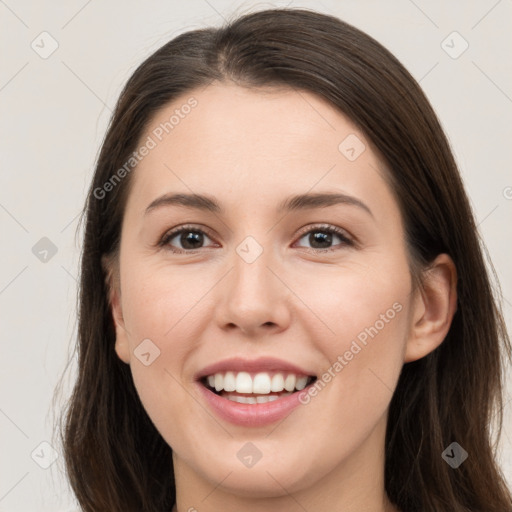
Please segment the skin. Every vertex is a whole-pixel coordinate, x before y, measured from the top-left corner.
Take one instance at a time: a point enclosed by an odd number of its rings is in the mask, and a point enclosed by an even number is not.
[[[126,206],[118,261],[106,262],[112,309],[116,328],[116,354],[129,365],[143,406],[167,443],[173,448],[178,512],[341,510],[345,512],[396,511],[384,492],[384,444],[388,407],[403,364],[427,355],[444,340],[455,310],[456,269],[448,256],[440,254],[425,277],[423,287],[414,291],[398,203],[384,178],[388,171],[375,149],[350,120],[314,94],[286,89],[246,89],[233,84],[216,83],[185,95],[158,111],[141,141],[193,95],[199,104],[138,164]],[[252,359],[263,355],[284,359],[322,375],[366,328],[372,326],[397,302],[402,308],[307,405],[301,405],[280,423],[258,428],[235,426],[215,416],[195,387],[193,375],[207,365],[234,356]],[[289,195],[334,190],[360,199],[373,213],[353,205],[341,204],[278,215],[275,207]],[[171,204],[145,213],[147,206],[161,194],[174,192],[212,195],[226,209],[223,215]],[[178,234],[163,248],[156,245],[168,231],[188,223],[207,232],[195,253],[174,253],[171,249],[186,251]],[[355,244],[347,244],[335,234],[330,245],[316,245],[311,233],[325,233],[318,224],[338,225]],[[339,143],[354,133],[367,147],[355,161],[349,161],[338,149]],[[147,367],[133,354],[137,346],[147,337],[160,349],[160,355]],[[263,248],[263,254],[249,264],[235,250],[248,235]],[[249,440],[259,449],[263,457],[249,470],[237,459],[237,453]]]

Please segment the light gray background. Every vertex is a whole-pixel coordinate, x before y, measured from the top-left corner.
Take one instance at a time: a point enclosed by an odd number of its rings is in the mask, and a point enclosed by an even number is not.
[[[80,239],[75,243],[77,220],[109,117],[123,84],[142,60],[178,33],[220,23],[229,16],[274,6],[308,7],[338,16],[375,37],[396,55],[421,84],[437,112],[451,142],[473,205],[479,227],[495,266],[505,297],[504,308],[509,327],[511,318],[512,282],[511,276],[512,188],[511,164],[512,76],[510,53],[512,46],[512,0],[445,1],[405,0],[382,1],[230,2],[225,0],[161,1],[82,0],[41,2],[0,0],[0,37],[3,61],[0,70],[1,168],[0,181],[0,219],[2,238],[0,274],[1,353],[0,362],[0,511],[69,511],[77,508],[63,476],[61,448],[54,441],[53,422],[70,389],[75,369],[72,363],[64,383],[64,396],[57,397],[52,411],[52,394],[66,363],[74,339],[76,282]],[[500,457],[508,481],[512,484],[512,387],[509,382]],[[42,237],[50,238],[58,252],[43,263],[31,250]],[[39,35],[46,30],[59,46],[49,58],[42,58],[30,45],[42,52],[50,50],[52,39]],[[51,463],[52,448],[40,442],[50,442],[59,459],[46,470],[40,466]],[[464,48],[464,39],[470,47],[457,58],[452,58]],[[463,39],[450,35],[456,30]]]

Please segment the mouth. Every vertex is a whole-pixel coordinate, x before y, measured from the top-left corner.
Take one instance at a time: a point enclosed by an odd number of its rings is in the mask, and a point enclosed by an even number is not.
[[[309,369],[303,368],[283,359],[272,357],[260,357],[256,359],[250,359],[239,357],[233,357],[212,364],[196,373],[194,377],[205,405],[219,418],[233,424],[246,428],[260,427],[284,420],[291,412],[302,404],[301,393],[307,393],[318,377]],[[308,408],[302,410],[301,416],[310,412]]]
[[[317,376],[283,371],[258,372],[236,371],[215,372],[198,380],[205,388],[216,395],[232,402],[255,405],[268,403],[299,392],[316,381]]]

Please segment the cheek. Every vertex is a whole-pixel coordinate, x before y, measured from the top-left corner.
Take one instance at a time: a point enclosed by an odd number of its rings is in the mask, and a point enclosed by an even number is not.
[[[382,257],[364,263],[350,261],[343,265],[319,268],[312,272],[297,273],[294,279],[294,291],[307,307],[308,314],[303,316],[301,321],[307,318],[311,328],[314,322],[325,328],[323,337],[316,335],[314,339],[320,340],[325,343],[324,352],[331,355],[338,354],[340,350],[348,350],[351,340],[358,339],[363,342],[378,336],[384,338],[400,326],[400,320],[408,318],[404,311],[408,304],[411,285],[411,279],[407,263],[399,254],[385,261]]]
[[[298,287],[303,297],[307,297],[308,308],[316,315],[310,315],[310,333],[314,332],[313,325],[320,325],[317,318],[321,319],[324,327],[322,336],[312,334],[317,350],[322,353],[326,365],[316,384],[317,395],[304,398],[304,402],[309,400],[315,416],[323,420],[323,425],[331,425],[334,418],[337,426],[350,436],[359,437],[364,430],[368,432],[385,412],[392,397],[402,366],[409,329],[411,280],[406,260],[395,257],[389,265],[382,259],[371,266],[334,269],[329,276],[318,274],[313,281],[304,279]],[[329,435],[329,426],[324,435]]]
[[[377,425],[385,425],[387,411],[397,383],[403,363],[403,354],[408,327],[406,307],[395,309],[376,308],[375,312],[379,312],[379,316],[365,314],[369,321],[358,320],[359,326],[348,316],[344,318],[347,329],[339,335],[335,346],[323,346],[329,362],[308,395],[302,397],[305,408],[309,408],[309,416],[315,419],[315,434],[310,441],[314,443],[312,451],[323,455],[319,458],[325,471],[333,467],[341,460],[348,460],[353,452],[364,446],[364,440],[369,438]],[[388,310],[387,323],[379,317],[381,310],[385,315]],[[330,440],[328,444],[324,443],[326,439]]]
[[[321,350],[328,361],[316,384],[316,395],[304,398],[312,409],[325,436],[332,435],[332,425],[345,434],[333,442],[342,453],[347,447],[343,444],[346,439],[361,439],[368,435],[382,416],[386,413],[403,365],[403,358],[409,331],[410,301],[410,277],[407,267],[399,266],[364,274],[352,272],[331,281],[329,294],[316,294],[317,300],[313,307],[324,314],[324,319],[335,333],[323,338]]]
[[[164,262],[153,263],[141,258],[137,261],[127,262],[122,280],[122,304],[132,357],[130,365],[134,383],[142,403],[156,427],[169,444],[179,444],[183,431],[168,426],[176,423],[176,418],[185,418],[193,406],[187,386],[190,386],[190,362],[204,340],[206,327],[213,322],[217,293],[222,294],[221,287],[217,288],[225,270],[214,271],[210,268],[190,265],[177,266]],[[149,352],[150,356],[143,356]]]
[[[213,276],[208,276],[203,273],[162,265],[146,265],[142,263],[129,274],[125,276],[123,291],[123,309],[127,326],[132,334],[162,340],[171,340],[179,331],[181,338],[194,315],[194,310],[204,297],[210,286],[208,282],[213,281]]]

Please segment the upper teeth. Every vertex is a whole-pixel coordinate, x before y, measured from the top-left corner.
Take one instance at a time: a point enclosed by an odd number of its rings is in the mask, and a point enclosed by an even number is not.
[[[271,392],[280,392],[284,390],[291,392],[295,390],[301,390],[306,387],[308,380],[308,376],[298,376],[294,374],[287,374],[286,376],[281,373],[276,373],[272,376],[265,372],[258,373],[253,376],[247,372],[237,372],[229,371],[225,373],[217,373],[207,377],[208,385],[218,391],[222,391],[244,393],[248,393],[267,394]]]

